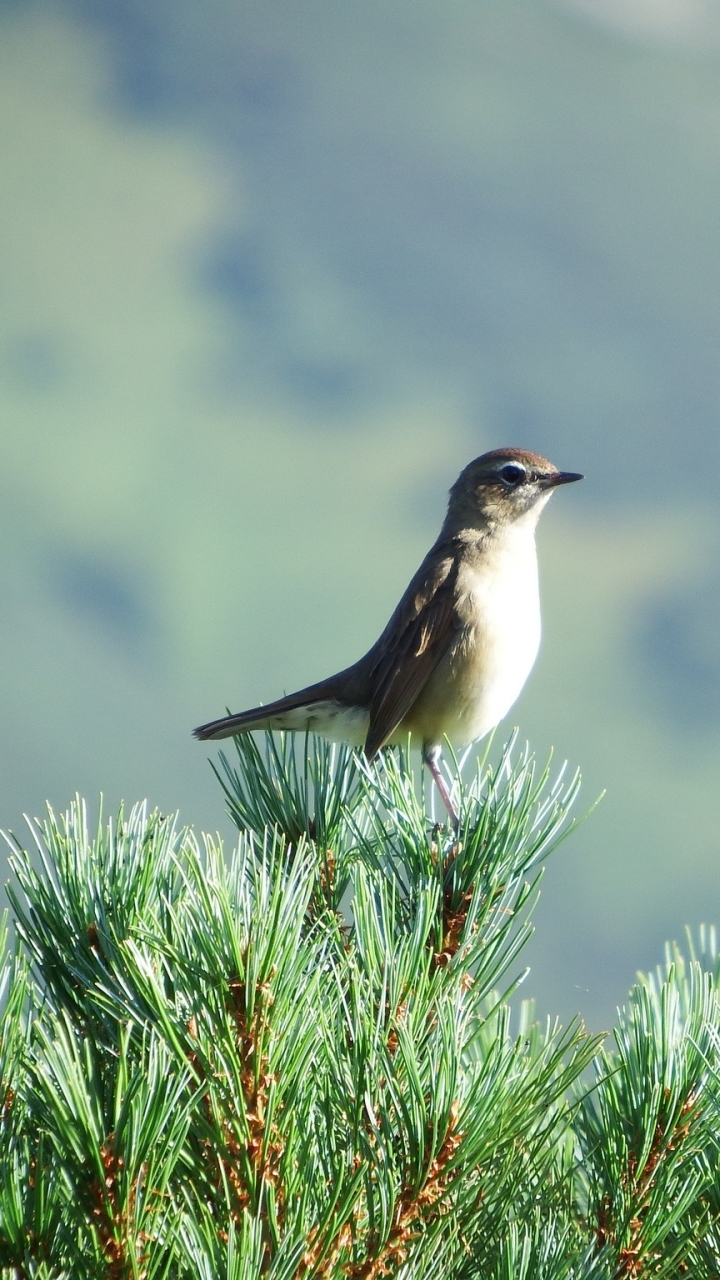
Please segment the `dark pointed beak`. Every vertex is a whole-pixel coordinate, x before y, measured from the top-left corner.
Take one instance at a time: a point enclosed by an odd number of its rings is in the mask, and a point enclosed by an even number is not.
[[[558,471],[542,477],[540,481],[541,488],[552,488],[564,484],[572,483],[584,479],[584,475],[580,473]]]

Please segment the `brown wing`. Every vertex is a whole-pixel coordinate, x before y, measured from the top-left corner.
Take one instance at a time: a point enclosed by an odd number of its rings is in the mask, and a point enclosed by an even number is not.
[[[388,740],[416,700],[437,665],[447,650],[460,624],[455,608],[457,571],[457,557],[445,548],[432,551],[410,584],[385,630],[364,661],[369,664],[368,683],[370,690],[370,721],[364,753],[370,760]]]

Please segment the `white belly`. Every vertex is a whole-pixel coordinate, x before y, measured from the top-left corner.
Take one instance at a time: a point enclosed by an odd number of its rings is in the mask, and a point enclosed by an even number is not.
[[[475,706],[469,706],[464,736],[465,742],[482,737],[503,719],[516,701],[536,660],[540,642],[540,616],[536,577],[533,590],[511,596],[499,592],[484,601],[475,634],[478,657],[474,674],[476,697]]]

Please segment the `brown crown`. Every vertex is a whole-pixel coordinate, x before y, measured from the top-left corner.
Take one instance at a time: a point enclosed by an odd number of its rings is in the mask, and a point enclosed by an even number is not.
[[[520,463],[533,470],[553,472],[557,469],[548,459],[536,453],[516,447],[506,447],[489,451],[473,460],[470,466],[509,461]]]

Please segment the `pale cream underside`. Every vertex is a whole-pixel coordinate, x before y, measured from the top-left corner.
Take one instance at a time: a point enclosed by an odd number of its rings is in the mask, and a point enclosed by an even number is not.
[[[518,697],[534,663],[540,643],[540,618],[535,531],[543,500],[488,546],[478,566],[462,568],[458,582],[458,611],[463,624],[452,645],[390,741],[402,743],[410,732],[427,744],[440,744],[445,736],[459,746],[483,737],[503,719]],[[285,713],[269,722],[273,727],[316,732],[332,740],[344,740],[361,747],[368,731],[369,712],[328,701]]]

